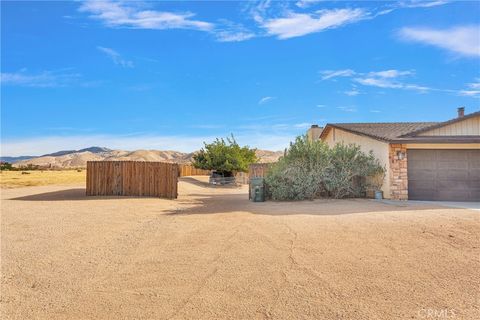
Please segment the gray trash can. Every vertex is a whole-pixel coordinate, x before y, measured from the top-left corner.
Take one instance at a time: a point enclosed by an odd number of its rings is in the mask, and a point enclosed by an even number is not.
[[[261,177],[255,177],[250,179],[250,200],[254,202],[264,202],[265,200],[265,192],[264,179]]]

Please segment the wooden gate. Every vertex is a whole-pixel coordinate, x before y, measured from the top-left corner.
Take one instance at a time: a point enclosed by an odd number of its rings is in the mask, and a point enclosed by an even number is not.
[[[172,199],[177,198],[178,165],[173,163],[132,161],[87,161],[87,171],[86,192],[87,196],[105,196],[109,195],[126,196],[143,196],[160,197]]]
[[[185,164],[179,164],[179,175],[180,177],[189,176],[205,175],[209,175],[211,174],[211,170],[207,170],[199,169],[195,168],[193,165]]]

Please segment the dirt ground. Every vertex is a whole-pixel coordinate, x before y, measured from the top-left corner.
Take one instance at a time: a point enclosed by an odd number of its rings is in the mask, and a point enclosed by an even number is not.
[[[28,170],[16,171],[0,171],[0,188],[15,188],[31,186],[48,185],[56,185],[60,184],[64,185],[85,183],[86,177],[86,169],[80,169],[76,170],[34,170],[26,171]]]
[[[247,200],[247,188],[212,188],[207,186],[204,178],[186,178],[179,183],[179,200],[147,198],[85,197],[83,186],[43,186],[2,190],[1,215],[1,293],[2,319],[380,319],[480,319],[480,223],[478,211],[402,203],[390,204],[366,200],[323,200],[292,203],[252,203]]]

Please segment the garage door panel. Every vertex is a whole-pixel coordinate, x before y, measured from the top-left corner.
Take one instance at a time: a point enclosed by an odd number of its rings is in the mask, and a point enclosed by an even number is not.
[[[412,170],[412,172],[411,173],[415,180],[430,180],[434,181],[437,177],[437,172],[434,170],[429,169],[421,170],[423,169],[417,170]]]
[[[480,150],[407,150],[409,199],[424,200],[468,201],[480,201]]]
[[[459,169],[464,170],[468,169],[469,166],[467,161],[461,160],[458,161],[438,161],[436,165],[437,169]]]
[[[469,175],[470,179],[475,179],[480,180],[480,168],[478,169],[469,169]]]
[[[424,150],[427,151],[434,151],[431,153],[435,153],[435,158],[436,156],[437,161],[450,161],[455,162],[459,161],[464,162],[466,161],[469,155],[468,150],[467,151],[463,150],[460,150],[462,152],[458,152],[459,150]]]
[[[469,177],[468,170],[464,169],[463,170],[459,169],[451,169],[445,170],[447,169],[438,168],[437,173],[437,179],[446,180],[459,180],[464,181],[469,179]]]
[[[415,153],[408,153],[408,160],[416,161],[418,162],[422,161],[426,163],[430,163],[431,161],[435,160],[436,154],[428,152],[422,152],[425,150],[415,150]]]

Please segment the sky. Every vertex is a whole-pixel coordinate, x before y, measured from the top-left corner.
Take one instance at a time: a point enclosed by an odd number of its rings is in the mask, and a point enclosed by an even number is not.
[[[127,2],[123,1],[1,2],[1,151],[3,156],[39,155],[60,150],[99,146],[125,150],[146,149],[197,151],[204,142],[233,134],[239,143],[264,149],[283,150],[297,135],[304,134],[309,125],[344,122],[442,121],[456,117],[456,107],[465,106],[468,113],[480,110],[480,2],[431,0],[390,2],[297,0],[293,1],[258,1]]]

